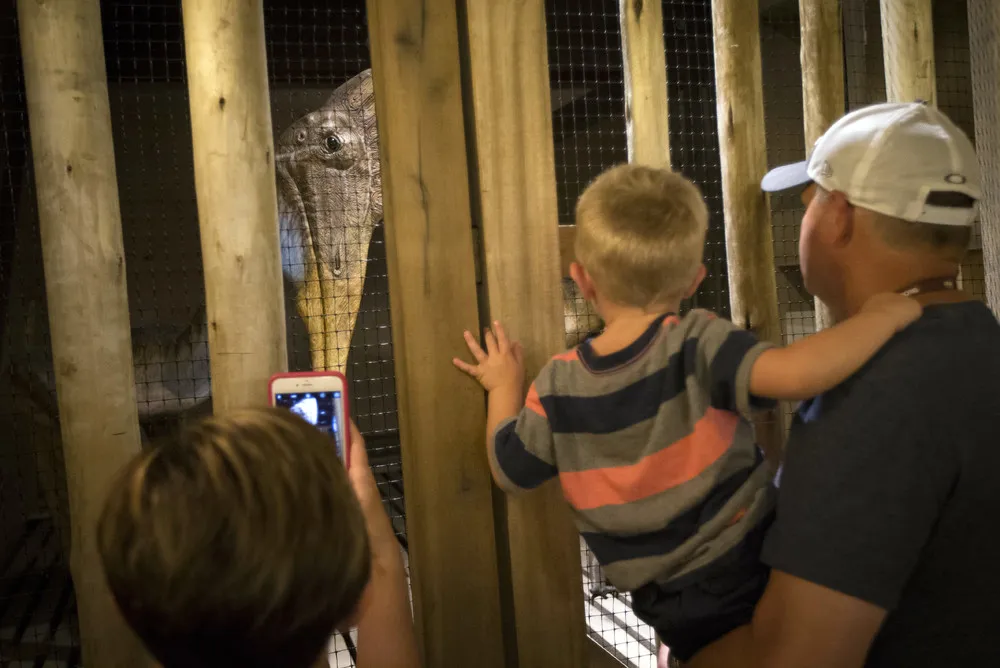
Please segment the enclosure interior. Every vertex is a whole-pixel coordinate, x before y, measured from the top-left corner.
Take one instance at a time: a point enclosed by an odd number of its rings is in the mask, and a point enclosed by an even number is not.
[[[208,381],[208,350],[202,327],[205,299],[197,216],[180,0],[107,0],[101,3],[140,407],[145,436],[154,440],[210,409],[210,401],[198,402]],[[0,9],[0,175],[0,434],[0,643],[0,662],[24,660],[30,666],[41,656],[68,667],[79,664],[72,589],[64,557],[67,536],[67,498],[53,385],[40,244],[16,14],[11,6]],[[575,198],[599,171],[627,159],[622,47],[617,0],[547,0],[546,7],[555,153],[560,224],[572,224]],[[664,0],[671,164],[700,185],[710,205],[711,221],[705,255],[709,276],[691,303],[729,315],[710,0]],[[370,66],[364,1],[309,2],[290,7],[264,2],[271,107],[276,146],[288,127],[324,105],[339,86]],[[376,227],[368,247],[364,287],[347,357],[352,413],[367,440],[371,462],[403,548],[407,547],[383,227]],[[804,155],[798,0],[760,0],[768,165],[801,159]],[[587,550],[581,549],[587,620],[591,637],[629,667],[655,666],[654,634],[628,610],[627,595],[609,588]],[[974,137],[965,1],[935,0],[934,13],[939,105]],[[803,288],[796,246],[802,206],[794,196],[771,197],[776,279],[783,336],[788,340],[813,330],[813,302]],[[878,0],[843,0],[847,99],[851,108],[885,99]],[[309,336],[296,304],[296,284],[285,281],[290,368],[310,368]],[[962,271],[968,288],[979,297],[983,294],[982,254],[976,245]],[[331,666],[353,666],[351,637],[337,636],[331,643]],[[583,333],[600,324],[584,302],[570,300],[565,309],[588,316],[568,320]],[[329,221],[349,215],[351,203],[315,211]],[[169,398],[145,389],[167,379],[176,390]]]

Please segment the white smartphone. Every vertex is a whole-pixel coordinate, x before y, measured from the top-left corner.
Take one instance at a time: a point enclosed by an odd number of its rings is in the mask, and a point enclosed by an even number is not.
[[[349,467],[350,437],[348,405],[346,378],[340,373],[333,371],[293,372],[277,374],[270,379],[269,386],[270,404],[274,406],[287,408],[332,437],[338,454],[345,466]]]

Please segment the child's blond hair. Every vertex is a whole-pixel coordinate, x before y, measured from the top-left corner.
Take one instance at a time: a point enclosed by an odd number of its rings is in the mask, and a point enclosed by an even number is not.
[[[242,410],[200,421],[176,439],[139,454],[113,483],[98,526],[98,546],[109,585],[123,616],[163,668],[215,668],[225,666],[309,668],[322,655],[336,626],[346,621],[356,607],[369,578],[371,558],[363,515],[332,441],[286,408]]]
[[[602,173],[584,191],[577,203],[575,253],[578,262],[585,268],[604,297],[617,304],[645,308],[682,299],[701,266],[708,221],[708,210],[699,188],[679,173],[642,165],[626,164],[614,167]]]

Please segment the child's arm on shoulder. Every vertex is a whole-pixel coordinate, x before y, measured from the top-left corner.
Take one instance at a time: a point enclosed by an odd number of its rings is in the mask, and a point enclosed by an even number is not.
[[[775,399],[796,400],[808,399],[832,388],[845,380],[860,368],[894,335],[920,317],[922,309],[919,303],[908,297],[893,293],[881,293],[870,298],[856,315],[838,324],[782,348],[772,348],[761,353],[755,361],[750,373],[750,391],[753,395]]]
[[[464,337],[476,363],[470,364],[457,358],[453,360],[455,366],[478,381],[488,393],[486,432],[486,442],[491,472],[497,485],[509,492],[535,487],[551,476],[551,431],[536,393],[528,393],[537,400],[525,408],[523,350],[518,342],[509,340],[501,324],[496,322],[493,329],[485,331],[486,352],[480,347],[470,332],[466,331]]]

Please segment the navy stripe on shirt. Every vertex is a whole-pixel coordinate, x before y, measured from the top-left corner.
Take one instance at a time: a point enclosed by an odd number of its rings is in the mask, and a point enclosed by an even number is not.
[[[541,396],[540,400],[548,418],[553,433],[577,433],[606,434],[616,432],[653,417],[657,414],[661,405],[686,391],[684,359],[693,354],[697,341],[691,338],[682,352],[672,355],[664,368],[614,392],[602,395],[590,397],[555,395]]]
[[[690,338],[684,342],[679,352],[673,354],[662,369],[614,392],[591,397],[543,395],[540,400],[546,412],[553,433],[575,433],[606,434],[620,431],[638,423],[655,417],[662,405],[686,391],[686,381],[697,373],[698,339]],[[711,380],[710,401],[714,408],[738,413],[736,401],[736,374],[748,351],[758,343],[750,331],[736,330],[727,337],[713,358],[709,372]],[[751,397],[751,405],[757,408],[769,407],[775,403],[769,400]]]
[[[523,489],[532,489],[537,487],[552,478],[558,475],[558,470],[526,449],[525,445],[516,432],[517,420],[511,420],[496,432],[494,452],[497,462],[501,470],[514,484]]]
[[[709,372],[711,383],[710,401],[713,408],[739,413],[737,400],[735,379],[740,366],[749,350],[759,343],[753,334],[745,330],[735,330],[725,339],[712,360]],[[772,406],[777,402],[767,399],[751,396],[750,401],[752,407],[763,408]]]
[[[616,536],[608,534],[586,532],[581,534],[599,562],[605,564],[633,559],[663,555],[675,550],[694,535],[702,524],[714,517],[749,478],[754,468],[745,468],[735,473],[712,489],[704,501],[679,515],[664,528],[658,531],[628,536]]]

